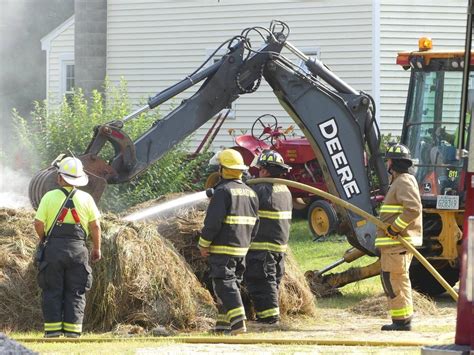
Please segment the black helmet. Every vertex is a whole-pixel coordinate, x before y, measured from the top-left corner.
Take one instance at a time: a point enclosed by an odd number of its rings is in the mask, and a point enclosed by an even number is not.
[[[291,167],[289,165],[285,164],[283,158],[280,153],[277,152],[273,150],[270,150],[266,149],[268,150],[264,150],[252,164],[252,166],[261,167],[278,167],[283,169],[287,171],[291,170]]]
[[[406,161],[410,163],[410,167],[413,164],[410,151],[405,145],[401,144],[394,144],[388,148],[386,153],[385,156],[386,159],[398,160],[402,160]]]

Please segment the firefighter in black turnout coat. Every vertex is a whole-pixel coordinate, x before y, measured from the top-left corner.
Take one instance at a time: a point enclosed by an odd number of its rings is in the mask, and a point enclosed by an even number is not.
[[[245,283],[255,308],[257,320],[258,322],[277,325],[279,320],[278,288],[284,272],[284,259],[289,237],[289,232],[292,215],[292,196],[286,185],[266,183],[252,185],[259,199],[259,227],[257,235],[251,244],[246,259],[247,268],[244,277]],[[264,150],[253,165],[259,168],[259,177],[280,177],[291,169],[288,165],[284,164],[282,156],[273,150]]]
[[[255,192],[241,181],[243,171],[248,169],[240,153],[231,149],[227,149],[220,152],[217,157],[220,167],[221,181],[214,189],[214,193],[210,201],[199,241],[199,246],[202,256],[209,256],[208,261],[210,268],[210,276],[218,306],[218,318],[216,323],[215,332],[237,334],[246,332],[245,322],[246,318],[239,287],[245,268],[245,256],[258,227],[258,200]]]

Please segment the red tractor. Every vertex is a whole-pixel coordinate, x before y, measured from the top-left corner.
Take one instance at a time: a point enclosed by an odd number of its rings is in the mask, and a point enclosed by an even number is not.
[[[309,141],[305,138],[286,138],[294,130],[291,126],[284,131],[279,125],[276,116],[269,114],[264,114],[256,119],[251,128],[251,133],[235,137],[235,146],[231,147],[241,153],[246,164],[250,166],[255,157],[259,155],[264,149],[272,149],[278,151],[283,157],[286,163],[292,167],[291,171],[285,175],[286,179],[303,183],[327,191],[322,172]],[[310,229],[316,239],[323,237],[335,231],[338,223],[337,213],[331,203],[307,192],[294,188],[290,188],[293,198],[294,209],[300,214],[307,215]],[[206,187],[213,186],[218,178],[218,173],[210,175],[206,183]],[[250,167],[249,173],[253,176],[258,176],[258,170],[254,167]]]

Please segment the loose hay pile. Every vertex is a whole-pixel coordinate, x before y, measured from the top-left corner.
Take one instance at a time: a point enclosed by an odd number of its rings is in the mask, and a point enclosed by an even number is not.
[[[110,330],[118,323],[131,323],[151,328],[159,324],[182,330],[206,329],[215,315],[215,309],[212,298],[208,291],[202,287],[187,264],[168,242],[160,237],[154,226],[144,225],[126,224],[111,216],[106,216],[102,224],[103,232],[102,247],[103,259],[93,266],[94,285],[88,296],[85,320],[86,330]],[[9,330],[15,329],[22,330],[41,329],[42,321],[40,305],[40,293],[36,283],[36,271],[32,262],[36,241],[32,223],[34,213],[18,210],[0,209],[0,329]]]
[[[160,237],[153,225],[141,225],[125,224],[117,219],[109,216],[102,224],[103,232],[103,253],[107,257],[95,265],[94,276],[98,281],[89,294],[87,311],[89,322],[96,328],[106,330],[118,323],[138,324],[147,327],[159,325],[166,325],[176,329],[204,329],[208,327],[210,319],[215,313],[212,297],[207,290],[203,288],[187,264],[168,242]],[[96,309],[102,310],[97,314]]]
[[[197,245],[199,233],[202,228],[205,215],[205,211],[196,209],[180,210],[175,217],[155,221],[160,235],[170,240],[178,251],[186,260],[198,278],[210,289],[208,277],[206,259],[201,257]],[[286,259],[286,271],[280,286],[280,311],[283,319],[299,315],[310,316],[314,316],[316,312],[315,301],[314,297],[307,283],[303,273],[299,268],[295,259],[289,250]],[[250,306],[248,297],[243,289],[244,299],[248,316],[252,317],[253,312]]]
[[[381,317],[385,318],[388,314],[387,307],[387,300],[385,294],[381,294],[376,296],[370,297],[362,300],[351,309],[352,312],[358,314],[362,314],[375,317]],[[415,291],[413,291],[413,304],[415,313],[422,315],[433,315],[440,314],[440,310],[432,299],[426,296]]]
[[[285,267],[286,269],[285,275],[282,280],[280,294],[280,311],[283,316],[292,316],[299,315],[314,316],[316,313],[315,298],[310,289],[305,278],[304,274],[299,267],[291,251],[289,249],[286,259]]]
[[[33,227],[33,213],[29,211],[0,208],[0,330],[29,330],[35,328],[39,328],[42,323],[42,318],[39,300],[40,292],[36,283],[36,271],[32,260],[37,241]]]
[[[88,294],[84,329],[91,331],[109,331],[121,324],[133,324],[150,329],[160,325],[179,330],[203,330],[209,328],[216,314],[214,303],[211,295],[202,285],[208,281],[206,260],[200,256],[197,246],[198,234],[202,227],[205,213],[202,209],[181,210],[165,220],[159,220],[146,224],[126,223],[109,214],[102,219],[102,261],[93,265],[94,285]],[[40,291],[37,286],[33,257],[37,241],[32,222],[35,215],[31,211],[0,208],[0,330],[42,330],[42,317],[40,303]],[[282,281],[280,295],[280,306],[283,319],[299,315],[313,316],[316,312],[313,295],[290,252],[286,262],[286,273]]]

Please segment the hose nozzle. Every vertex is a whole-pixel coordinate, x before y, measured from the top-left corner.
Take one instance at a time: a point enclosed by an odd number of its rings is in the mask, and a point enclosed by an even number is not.
[[[209,198],[213,197],[214,193],[214,188],[209,188],[205,190],[206,194],[207,197]]]

